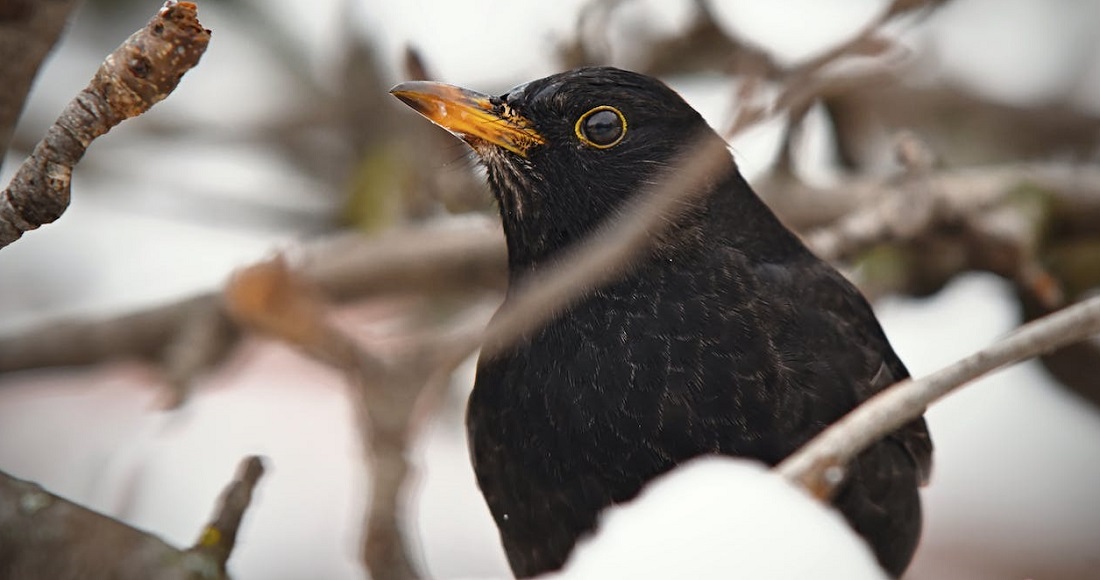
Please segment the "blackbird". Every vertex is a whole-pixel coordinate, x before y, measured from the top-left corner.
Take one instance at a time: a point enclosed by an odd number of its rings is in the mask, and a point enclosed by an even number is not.
[[[648,481],[695,457],[712,453],[752,458],[773,466],[868,397],[908,375],[864,297],[836,270],[812,254],[761,201],[740,174],[731,156],[703,196],[697,197],[621,277],[588,290],[550,321],[504,351],[481,357],[467,411],[468,442],[477,480],[497,525],[513,573],[526,578],[562,567],[579,539],[595,531],[602,509],[634,498]],[[610,220],[702,139],[721,139],[677,93],[655,78],[611,67],[577,69],[524,84],[496,97],[437,83],[410,81],[390,91],[421,114],[466,141],[480,155],[501,214],[507,246],[511,287]],[[932,444],[924,419],[919,417],[868,448],[848,466],[833,502],[889,574],[900,576],[912,558],[922,526],[918,488],[930,476]]]

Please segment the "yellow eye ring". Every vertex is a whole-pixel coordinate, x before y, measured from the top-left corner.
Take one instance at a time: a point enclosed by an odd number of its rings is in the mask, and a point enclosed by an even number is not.
[[[616,108],[606,105],[601,105],[586,112],[578,119],[575,125],[575,134],[582,143],[598,149],[606,149],[614,146],[620,142],[626,134],[627,124],[625,116]],[[613,112],[614,117],[607,115],[597,115],[604,112]]]

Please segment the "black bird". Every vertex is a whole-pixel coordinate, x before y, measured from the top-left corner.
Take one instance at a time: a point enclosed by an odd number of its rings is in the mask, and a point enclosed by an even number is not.
[[[862,401],[908,375],[863,296],[831,266],[814,256],[769,210],[740,175],[731,157],[709,192],[678,217],[646,254],[618,280],[591,289],[548,323],[503,353],[481,358],[467,413],[469,445],[478,482],[498,527],[513,573],[524,578],[562,567],[578,540],[595,529],[601,509],[633,498],[648,481],[697,455],[722,454],[754,458],[773,466]],[[503,220],[512,285],[587,236],[665,172],[700,139],[721,139],[678,94],[654,78],[613,68],[583,68],[535,80],[496,98],[439,83],[413,82],[396,86],[391,92],[429,119],[465,140],[481,156]],[[921,532],[919,486],[928,480],[933,445],[922,417],[874,444],[850,465],[833,503],[873,550],[884,569],[897,577],[908,567]]]

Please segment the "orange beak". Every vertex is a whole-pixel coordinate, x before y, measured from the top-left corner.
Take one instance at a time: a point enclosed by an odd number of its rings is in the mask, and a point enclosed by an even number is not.
[[[545,139],[534,129],[530,121],[505,106],[494,104],[490,96],[447,84],[423,81],[413,81],[397,85],[389,92],[429,120],[467,142],[472,147],[480,153],[480,148],[486,145],[501,147],[525,158],[531,148],[545,143]]]

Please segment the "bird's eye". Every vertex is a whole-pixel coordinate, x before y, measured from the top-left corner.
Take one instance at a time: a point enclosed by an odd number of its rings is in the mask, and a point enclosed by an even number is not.
[[[620,111],[610,106],[600,106],[590,110],[579,118],[575,126],[576,135],[582,142],[590,146],[601,149],[612,147],[621,141],[626,131],[626,119]]]

